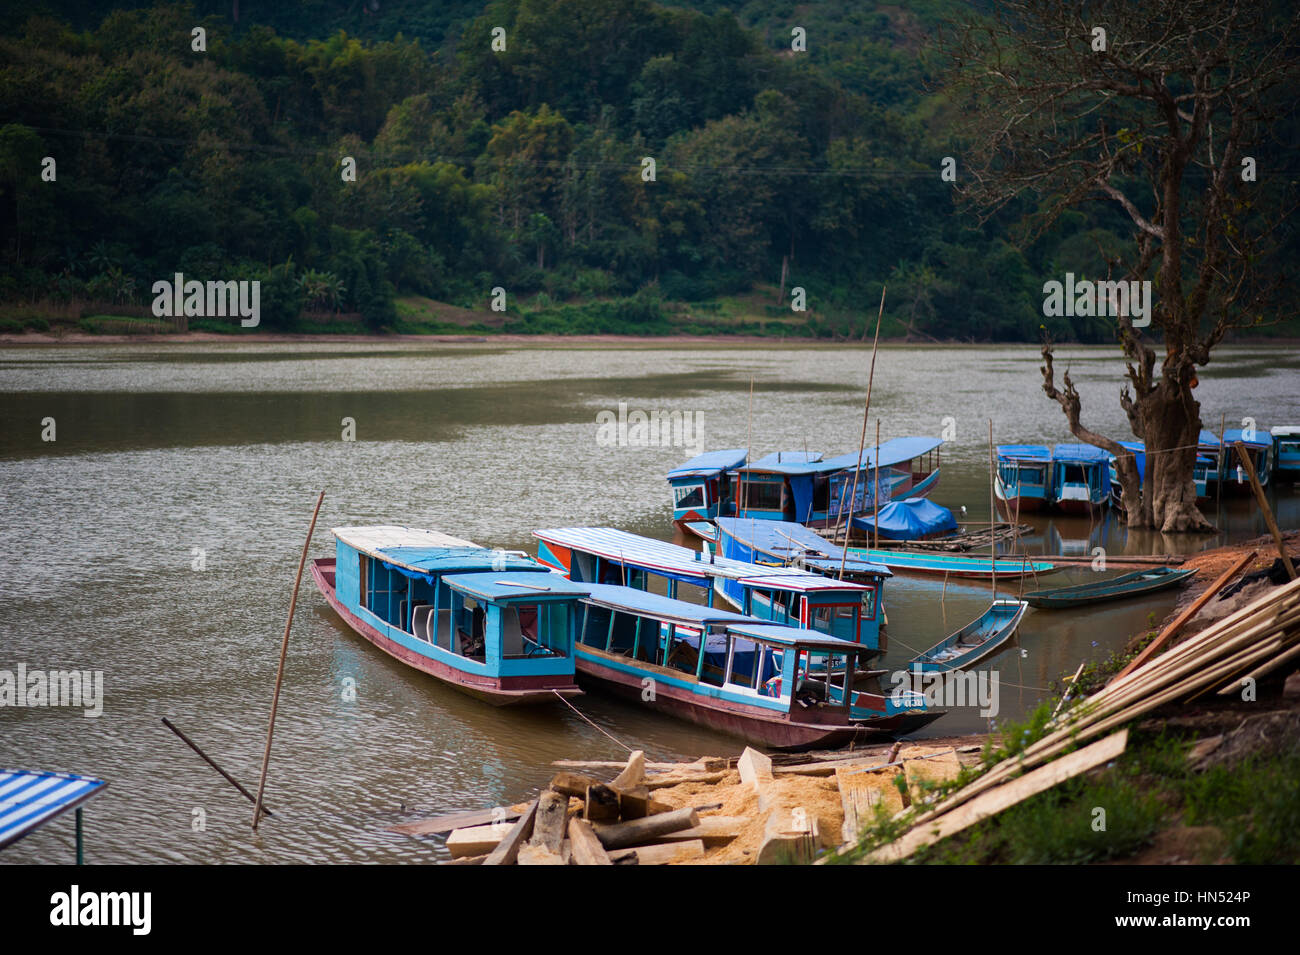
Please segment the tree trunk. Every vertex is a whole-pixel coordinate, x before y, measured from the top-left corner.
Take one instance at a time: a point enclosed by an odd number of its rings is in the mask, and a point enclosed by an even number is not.
[[[1196,451],[1200,428],[1200,405],[1192,396],[1190,385],[1184,379],[1184,375],[1170,375],[1167,369],[1150,393],[1134,402],[1134,412],[1138,418],[1139,430],[1146,447],[1144,489],[1139,526],[1154,528],[1166,532],[1211,532],[1215,528],[1201,513],[1197,504],[1194,477]]]

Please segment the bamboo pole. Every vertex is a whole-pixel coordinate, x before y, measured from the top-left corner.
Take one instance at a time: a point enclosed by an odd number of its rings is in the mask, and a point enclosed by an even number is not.
[[[312,536],[324,495],[323,489],[319,494],[312,516],[308,534],[304,543],[296,576],[289,610],[283,635],[276,680],[256,799],[252,828],[256,831],[263,811],[262,803],[270,755],[275,720],[283,677],[290,631],[295,611],[300,584]]]
[[[1259,481],[1258,477],[1244,446],[1241,442],[1234,442],[1234,449],[1248,475],[1255,498],[1263,514],[1266,523],[1273,537],[1290,580],[1296,580],[1296,571],[1290,558],[1285,549],[1283,538]]]
[[[752,455],[752,414],[754,382],[754,378],[751,374],[748,417],[747,447],[745,465],[740,477],[738,491],[744,507],[738,507],[737,512],[740,517],[746,516],[748,508],[747,477],[748,468],[752,463],[750,459]]]
[[[880,437],[880,422],[878,417],[876,424],[875,458],[877,465],[875,472],[873,492],[874,511],[873,516],[873,529],[875,541],[875,547],[879,548],[879,528],[878,521],[880,506],[879,498],[880,490],[879,457]]]
[[[1117,683],[1134,670],[1146,663],[1153,656],[1195,616],[1205,604],[1255,558],[1257,552],[1253,551],[1238,560],[1213,583],[1182,613],[1164,629],[1159,636],[1122,669],[1110,682]]]
[[[879,331],[882,317],[887,285],[882,287],[882,295],[879,307],[869,373],[868,387],[865,401],[859,453],[854,472],[852,491],[849,502],[849,516],[846,520],[839,578],[843,579],[843,571],[846,559],[852,522],[852,513],[856,499],[856,491],[859,477],[862,467],[862,457],[865,450],[865,442],[876,359],[878,350]]]
[[[993,421],[989,418],[989,491],[991,522],[996,520],[994,478]],[[990,548],[991,554],[990,571],[992,587],[992,599],[995,603],[997,599],[997,583],[996,560],[997,553],[996,542],[996,535],[990,533]]]
[[[231,784],[237,790],[251,802],[256,805],[255,797],[251,794],[235,779],[205,753],[177,727],[166,718],[162,717],[161,722]],[[267,816],[273,816],[272,812],[263,806],[261,813]]]
[[[1086,661],[1082,661],[1073,676],[1067,682],[1061,698],[1053,712],[1050,718],[1054,720],[1061,710],[1068,697],[1070,689],[1077,681],[1084,668]]]

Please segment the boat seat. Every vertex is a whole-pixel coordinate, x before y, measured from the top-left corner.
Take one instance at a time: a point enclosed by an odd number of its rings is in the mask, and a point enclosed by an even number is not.
[[[430,627],[431,618],[434,610],[433,604],[416,604],[413,614],[413,633],[417,638],[431,642],[433,638]]]

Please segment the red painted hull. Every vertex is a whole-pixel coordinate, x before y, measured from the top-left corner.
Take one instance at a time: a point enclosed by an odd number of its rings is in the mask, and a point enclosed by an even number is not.
[[[362,637],[392,657],[451,686],[496,706],[526,705],[556,701],[556,693],[565,698],[581,695],[582,691],[571,678],[553,675],[506,677],[488,677],[468,674],[417,653],[390,639],[358,617],[338,600],[335,585],[335,559],[315,559],[311,563],[312,577],[323,596],[349,627]]]
[[[883,736],[900,731],[909,725],[909,715],[889,716],[868,724],[848,721],[847,715],[839,714],[836,722],[816,723],[797,722],[771,710],[723,700],[699,697],[687,690],[664,683],[656,684],[654,702],[643,701],[644,688],[641,675],[624,672],[580,653],[577,663],[579,679],[586,687],[602,689],[672,716],[770,748],[793,751],[818,748],[838,748],[851,742]],[[586,652],[600,654],[586,647]]]

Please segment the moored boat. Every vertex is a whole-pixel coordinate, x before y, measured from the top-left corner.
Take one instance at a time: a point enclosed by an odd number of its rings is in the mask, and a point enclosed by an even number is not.
[[[995,478],[995,496],[1004,515],[1014,520],[1019,514],[1041,511],[1048,506],[1051,477],[1051,451],[1044,445],[1004,445],[996,447],[997,467]]]
[[[944,672],[969,668],[986,659],[1003,648],[1019,626],[1028,605],[1025,601],[1008,598],[999,598],[979,617],[915,658],[909,664],[909,668],[930,672]]]
[[[577,670],[584,685],[597,686],[667,714],[775,748],[792,750],[839,746],[877,734],[908,732],[942,715],[928,709],[920,693],[902,697],[858,690],[860,680],[874,678],[859,668],[860,645],[806,629],[771,624],[736,614],[624,586],[592,584],[584,600],[577,649]]]
[[[1106,451],[1091,444],[1056,444],[1051,455],[1051,484],[1049,490],[1049,499],[1055,508],[1065,513],[1092,513],[1106,506],[1110,498],[1110,476],[1109,457]]]
[[[883,565],[892,571],[942,575],[948,575],[957,578],[990,578],[996,569],[997,577],[1016,578],[1031,574],[1051,572],[1055,567],[1048,559],[1006,556],[997,558],[996,564],[988,557],[908,550],[854,548],[850,547],[847,552],[850,558]]]
[[[521,553],[492,550],[439,532],[392,526],[334,528],[335,557],[312,560],[311,574],[323,596],[353,631],[395,659],[496,706],[546,702],[581,693],[574,679],[575,607],[586,590]]]
[[[1177,585],[1194,574],[1196,570],[1165,567],[1157,567],[1147,570],[1141,570],[1104,580],[1060,588],[1038,590],[1024,594],[1022,598],[1035,608],[1058,609],[1099,603],[1157,592]]]
[[[681,529],[693,532],[690,525],[694,522],[706,522],[719,516],[734,513],[733,486],[729,473],[746,462],[747,454],[746,449],[729,449],[700,454],[670,471],[667,476],[673,499],[673,520]]]
[[[1274,474],[1277,479],[1291,482],[1300,481],[1300,426],[1279,426],[1271,428],[1271,433],[1274,443]]]
[[[1224,463],[1221,477],[1225,493],[1248,495],[1253,493],[1249,476],[1233,445],[1241,442],[1261,487],[1267,486],[1272,472],[1273,437],[1270,433],[1256,429],[1230,429],[1224,432]]]

